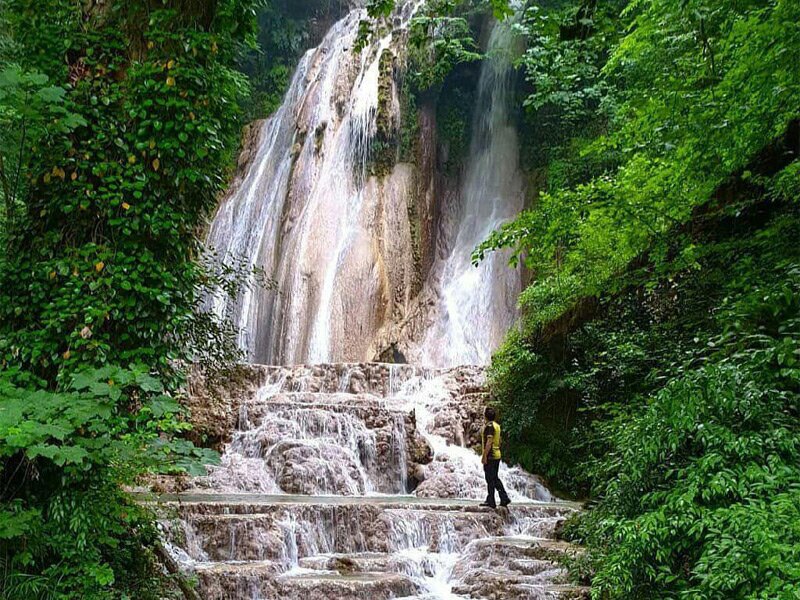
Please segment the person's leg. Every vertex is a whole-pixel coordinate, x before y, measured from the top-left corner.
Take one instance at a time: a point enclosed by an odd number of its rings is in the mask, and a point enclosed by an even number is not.
[[[496,461],[492,461],[496,463],[496,466],[494,470],[495,475],[494,480],[494,486],[497,490],[499,494],[500,500],[501,505],[506,505],[510,503],[510,500],[506,491],[499,477],[499,469],[500,461],[498,460]]]
[[[490,459],[484,467],[488,491],[486,503],[491,506],[496,506],[495,495],[495,491],[497,480],[497,473],[498,461]]]
[[[490,474],[489,463],[483,465],[485,479],[487,486],[487,496],[484,504],[493,504],[494,496],[494,489],[492,484],[492,480]]]

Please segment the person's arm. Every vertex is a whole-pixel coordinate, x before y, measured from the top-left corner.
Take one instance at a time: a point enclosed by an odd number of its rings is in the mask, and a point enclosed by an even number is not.
[[[494,428],[487,426],[484,431],[484,436],[485,442],[482,455],[482,464],[486,465],[488,461],[489,454],[492,448],[493,442]]]

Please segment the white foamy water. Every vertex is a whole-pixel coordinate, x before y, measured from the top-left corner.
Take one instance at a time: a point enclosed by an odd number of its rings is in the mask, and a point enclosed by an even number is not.
[[[436,424],[458,422],[459,416],[455,411],[459,399],[453,400],[454,395],[447,378],[435,375],[435,370],[425,374],[409,378],[399,386],[398,397],[415,416],[417,427],[433,450],[433,461],[427,467],[431,477],[445,477],[455,483],[456,491],[452,495],[460,498],[483,499],[486,493],[481,458],[475,448],[466,447],[452,436],[452,430],[439,430]],[[502,462],[499,476],[512,500],[550,500],[551,496],[545,487],[535,478],[518,467],[511,468]]]
[[[359,54],[353,50],[364,9],[354,10],[333,26],[319,46],[307,52],[301,60],[284,101],[276,113],[257,127],[255,158],[214,217],[206,243],[220,255],[261,269],[277,283],[275,289],[246,288],[233,302],[220,293],[210,302],[218,316],[231,318],[240,331],[239,343],[251,361],[272,364],[300,364],[372,360],[387,344],[386,329],[407,311],[418,284],[410,213],[415,174],[410,165],[400,165],[381,178],[369,175],[369,163],[381,105],[379,94],[384,93],[384,119],[396,123],[403,119],[394,75],[395,61],[402,61],[408,25],[420,2],[406,2],[393,21],[393,27]],[[510,25],[498,24],[493,28],[478,86],[472,140],[457,202],[442,208],[434,263],[422,289],[434,299],[433,309],[402,342],[415,362],[438,367],[486,363],[516,316],[515,302],[521,286],[521,274],[507,266],[507,253],[493,253],[475,269],[470,254],[495,229],[523,209],[523,185],[519,170],[518,143],[510,108],[513,97],[513,52],[515,41]]]
[[[424,364],[443,367],[458,364],[487,364],[493,350],[497,348],[516,317],[516,303],[522,284],[520,271],[508,267],[508,252],[493,252],[475,268],[471,256],[476,247],[504,223],[514,218],[524,207],[524,187],[519,165],[519,149],[517,135],[510,112],[513,96],[515,35],[511,23],[499,23],[493,28],[479,82],[472,138],[454,233],[449,234],[450,241],[443,241],[445,256],[434,267],[434,287],[438,289],[439,299],[438,312],[423,341],[419,360]]]
[[[222,462],[208,477],[194,481],[197,488],[229,493],[336,495],[404,494],[408,492],[409,445],[420,444],[414,438],[419,437],[430,453],[430,460],[415,467],[425,477],[414,492],[421,497],[483,499],[486,493],[481,458],[464,431],[475,427],[476,411],[482,410],[479,397],[465,405],[458,380],[460,371],[438,371],[401,365],[374,365],[374,372],[365,372],[362,366],[354,365],[330,374],[334,367],[288,367],[274,370],[270,381],[241,406],[238,426],[223,451]],[[550,500],[550,494],[538,479],[518,468],[502,465],[500,474],[512,500]],[[466,370],[466,374],[482,385],[482,373]]]
[[[500,473],[514,501],[510,511],[483,510],[476,506],[485,493],[482,466],[473,445],[481,424],[483,370],[476,368],[434,370],[406,365],[364,364],[330,364],[307,367],[265,367],[257,372],[261,387],[242,401],[239,423],[223,452],[222,463],[205,478],[194,479],[192,492],[178,496],[177,521],[166,526],[167,546],[185,570],[197,573],[204,597],[213,600],[304,598],[383,598],[400,597],[434,600],[485,597],[484,590],[496,585],[485,577],[514,578],[535,590],[522,598],[554,598],[542,585],[562,572],[550,563],[527,558],[526,547],[552,536],[558,522],[570,508],[546,503],[553,498],[535,477],[504,465]]]
[[[393,44],[405,35],[405,28],[417,4],[406,3],[397,27],[360,53],[353,51],[364,9],[354,10],[333,26],[320,45],[303,56],[280,110],[258,126],[257,152],[241,182],[220,207],[212,222],[206,243],[225,259],[243,259],[247,265],[260,268],[276,282],[276,289],[247,288],[232,303],[221,293],[211,302],[217,315],[230,317],[241,331],[239,342],[251,361],[273,364],[294,364],[364,359],[373,336],[383,324],[382,308],[394,272],[393,256],[411,256],[408,232],[383,227],[408,213],[406,205],[383,205],[387,195],[398,196],[406,183],[390,181],[366,185],[368,160],[377,125],[381,56],[394,56]]]

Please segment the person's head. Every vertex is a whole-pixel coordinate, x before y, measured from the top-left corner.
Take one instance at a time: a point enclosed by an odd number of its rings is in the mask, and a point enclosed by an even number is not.
[[[490,407],[486,407],[484,413],[485,419],[488,421],[494,421],[496,418],[496,412],[494,408]]]

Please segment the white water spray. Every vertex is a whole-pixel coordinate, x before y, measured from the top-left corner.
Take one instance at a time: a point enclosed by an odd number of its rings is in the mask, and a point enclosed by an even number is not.
[[[516,300],[521,290],[521,272],[508,267],[508,253],[501,252],[492,253],[476,267],[472,266],[471,256],[476,247],[505,222],[513,218],[523,209],[524,189],[519,166],[519,153],[517,135],[510,113],[513,96],[515,34],[510,23],[499,23],[493,28],[479,82],[470,155],[466,169],[456,230],[446,258],[433,268],[438,281],[439,301],[437,317],[422,343],[421,363],[441,367],[462,364],[486,364],[514,321],[516,314]]]

